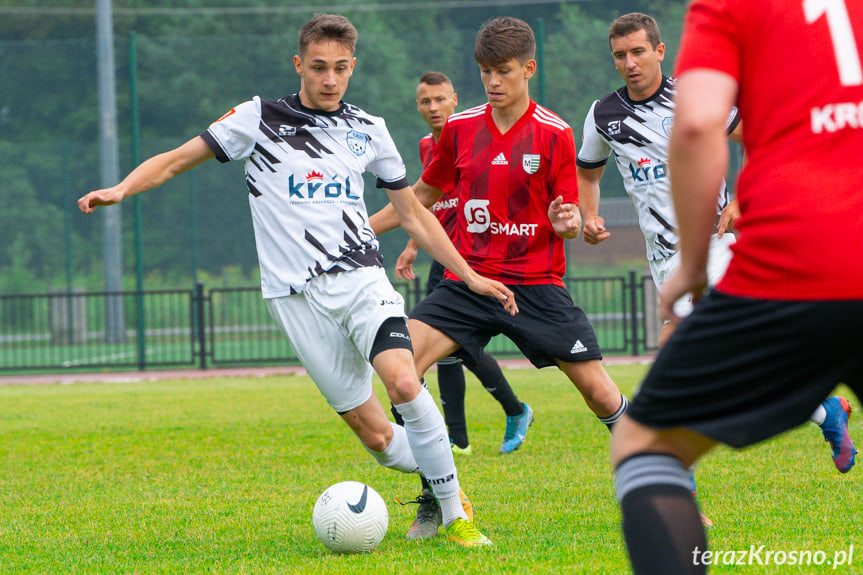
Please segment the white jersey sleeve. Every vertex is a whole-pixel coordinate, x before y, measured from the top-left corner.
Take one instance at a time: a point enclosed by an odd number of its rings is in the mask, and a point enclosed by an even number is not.
[[[585,168],[597,168],[605,165],[612,152],[611,148],[606,140],[600,136],[596,128],[595,111],[598,101],[593,102],[589,111],[585,119],[582,137],[583,141],[577,155],[577,166]]]
[[[246,158],[253,153],[259,130],[258,126],[261,118],[261,102],[259,97],[255,96],[252,100],[243,103],[233,108],[221,118],[210,125],[208,131],[217,142],[220,149],[216,151],[217,158],[223,162]]]
[[[374,159],[368,164],[367,169],[376,176],[378,187],[391,189],[396,188],[401,189],[404,185],[406,174],[405,164],[382,118],[374,136],[377,140],[376,146],[377,152]]]

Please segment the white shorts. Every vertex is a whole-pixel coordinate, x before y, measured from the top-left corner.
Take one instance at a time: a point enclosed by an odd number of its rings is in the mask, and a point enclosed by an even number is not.
[[[707,272],[708,276],[708,285],[712,287],[718,283],[724,275],[733,254],[730,248],[737,240],[733,233],[725,233],[721,239],[715,233],[711,238],[708,260]],[[662,260],[654,260],[649,262],[650,269],[657,289],[661,291],[662,287],[674,271],[678,270],[680,263],[680,254],[678,250],[672,257]],[[678,300],[674,306],[675,314],[679,317],[684,317],[691,313],[693,306],[691,295]]]
[[[378,331],[384,321],[392,317],[406,317],[403,298],[391,285],[383,268],[366,267],[335,274],[324,274],[311,279],[303,293],[265,300],[270,314],[283,331],[301,362],[331,407],[340,414],[359,406],[371,398],[373,369],[367,360]]]

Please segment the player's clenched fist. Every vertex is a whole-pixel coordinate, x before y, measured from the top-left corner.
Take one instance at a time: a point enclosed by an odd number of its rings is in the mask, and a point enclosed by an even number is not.
[[[123,192],[114,188],[109,188],[100,190],[93,191],[85,195],[78,199],[78,206],[82,213],[89,214],[95,211],[96,207],[117,204],[124,198]]]

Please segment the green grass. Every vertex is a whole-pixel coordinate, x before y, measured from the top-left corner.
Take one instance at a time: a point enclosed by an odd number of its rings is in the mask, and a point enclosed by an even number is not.
[[[0,388],[0,573],[92,574],[269,573],[587,573],[612,574],[628,572],[607,456],[608,434],[557,370],[507,370],[514,389],[536,410],[536,421],[523,448],[510,456],[497,455],[503,428],[503,412],[472,376],[468,375],[468,420],[473,456],[457,459],[462,484],[474,503],[478,525],[496,542],[493,548],[470,550],[447,544],[443,537],[419,543],[403,539],[416,507],[400,507],[394,499],[411,500],[418,492],[419,480],[378,467],[335,414],[328,407],[308,378],[296,376]],[[717,525],[709,532],[713,549],[736,550],[764,544],[767,549],[836,552],[857,546],[854,564],[835,571],[859,574],[863,560],[860,468],[843,477],[836,472],[818,428],[809,424],[770,443],[743,451],[719,450],[704,462],[698,472],[701,505]],[[381,493],[390,509],[390,531],[375,552],[359,556],[335,556],[316,540],[309,521],[316,497],[330,484],[348,479],[367,482]],[[796,568],[758,565],[717,567],[713,573],[813,573],[833,571],[829,565]],[[608,368],[622,389],[630,395],[645,369],[641,365]],[[859,419],[852,419],[852,435],[863,436]]]

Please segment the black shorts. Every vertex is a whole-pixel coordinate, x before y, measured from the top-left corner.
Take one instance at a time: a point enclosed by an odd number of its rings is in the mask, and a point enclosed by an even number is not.
[[[415,306],[409,316],[441,331],[462,347],[455,355],[462,358],[468,367],[474,367],[483,349],[492,337],[502,333],[516,344],[527,359],[539,368],[558,365],[556,359],[565,362],[579,362],[602,358],[595,333],[584,312],[574,305],[569,293],[562,287],[554,285],[507,285],[514,293],[519,313],[511,317],[498,300],[474,293],[461,281],[443,280],[429,295]]]
[[[840,382],[849,385],[859,397],[863,388],[863,351],[860,344],[860,329],[863,324],[863,301],[842,301],[820,302],[759,300],[729,296],[713,290],[700,301],[691,315],[685,319],[664,346],[631,404],[628,414],[642,424],[655,428],[686,427],[733,447],[743,447],[782,433],[807,421],[815,409]]]
[[[443,279],[446,268],[441,264],[433,259],[429,272],[426,288],[426,295],[430,294],[432,291]]]

